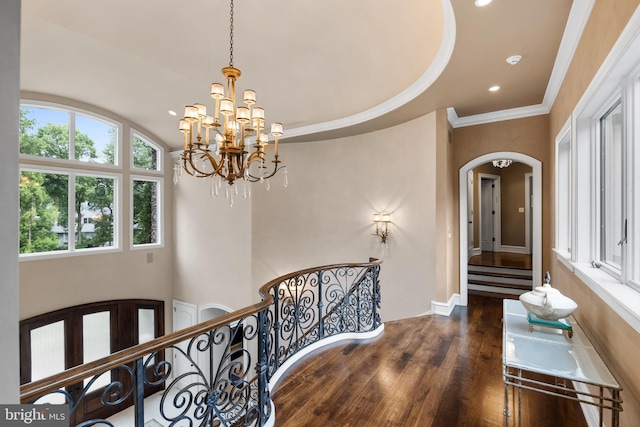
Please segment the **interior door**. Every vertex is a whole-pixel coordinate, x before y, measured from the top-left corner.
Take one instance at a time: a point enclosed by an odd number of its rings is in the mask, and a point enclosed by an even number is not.
[[[484,178],[481,178],[481,192],[480,199],[481,203],[480,212],[480,216],[481,226],[480,231],[481,251],[487,251],[494,252],[494,243],[495,239],[494,228],[494,216],[495,214],[493,202],[493,192],[494,194],[493,180]]]
[[[197,324],[197,309],[196,305],[176,300],[173,300],[173,328],[174,332]],[[173,350],[173,374],[175,379],[186,373],[193,372],[194,368],[194,361],[187,358],[184,354],[179,351]],[[179,386],[183,387],[196,380],[187,376],[179,381]],[[182,350],[182,352],[187,353],[187,349],[189,342],[188,340],[175,345]],[[198,356],[193,353],[192,357]]]

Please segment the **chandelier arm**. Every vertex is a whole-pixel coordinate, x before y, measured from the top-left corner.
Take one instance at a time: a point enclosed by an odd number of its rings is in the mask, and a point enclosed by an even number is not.
[[[268,179],[276,175],[277,172],[285,167],[285,165],[278,166],[278,164],[283,162],[277,160],[273,160],[272,163],[274,163],[274,167],[272,171],[268,174],[261,177],[256,177],[252,175],[251,174],[250,172],[247,174],[249,183],[250,182],[256,182],[261,180],[262,177],[263,181],[264,179]]]
[[[223,162],[218,163],[214,157],[210,155],[208,151],[201,148],[195,148],[188,152],[188,156],[184,156],[183,159],[184,168],[186,172],[193,176],[200,177],[208,177],[217,174],[222,176],[220,172],[222,167]],[[213,168],[213,171],[207,172],[200,170],[196,165],[193,158],[194,155],[204,158],[208,159]],[[190,172],[189,167],[191,170]]]

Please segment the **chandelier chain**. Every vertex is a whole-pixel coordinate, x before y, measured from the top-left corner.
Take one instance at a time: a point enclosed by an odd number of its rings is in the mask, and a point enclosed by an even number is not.
[[[233,0],[231,0],[230,3],[230,59],[229,66],[232,67],[234,66],[233,59],[233,44],[234,16],[234,5]]]

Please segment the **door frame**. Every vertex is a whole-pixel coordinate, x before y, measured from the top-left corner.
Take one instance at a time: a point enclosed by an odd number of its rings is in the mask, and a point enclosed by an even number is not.
[[[541,196],[542,182],[542,163],[538,160],[525,154],[513,152],[494,152],[482,155],[468,162],[459,169],[459,248],[465,248],[467,244],[467,189],[466,180],[468,171],[478,166],[491,161],[496,158],[506,158],[529,165],[532,169],[533,177],[533,228],[532,251],[532,273],[533,283],[541,283],[542,279],[541,265],[542,253],[542,200]],[[466,251],[459,249],[460,291],[460,303],[465,307],[468,303],[468,276]]]
[[[531,242],[531,236],[532,232],[531,227],[531,211],[532,205],[531,201],[533,189],[530,182],[533,178],[533,173],[525,173],[525,241],[526,253],[530,254],[532,253]]]
[[[474,193],[475,184],[474,181],[474,174],[472,169],[467,172],[467,227],[468,233],[467,246],[468,258],[471,258],[473,256],[474,248],[474,230],[476,225],[474,222],[474,218],[473,201],[475,196]]]

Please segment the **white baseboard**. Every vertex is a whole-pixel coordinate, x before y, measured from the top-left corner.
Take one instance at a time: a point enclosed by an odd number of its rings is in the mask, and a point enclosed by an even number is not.
[[[527,248],[522,246],[517,246],[501,245],[500,250],[502,252],[515,253],[524,254],[528,254]]]
[[[433,301],[431,302],[432,312],[439,315],[449,316],[456,305],[461,305],[461,300],[460,295],[456,293],[452,295],[448,302],[444,303]]]

